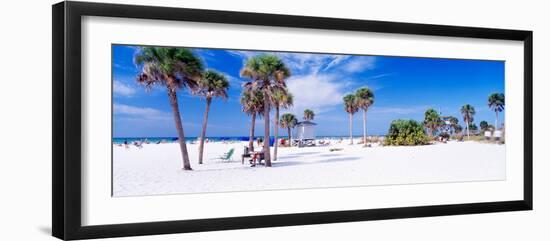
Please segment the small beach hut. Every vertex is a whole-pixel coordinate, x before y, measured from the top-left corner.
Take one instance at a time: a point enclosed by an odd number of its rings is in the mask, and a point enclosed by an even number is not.
[[[310,145],[314,145],[315,143],[315,127],[317,124],[313,122],[309,121],[304,121],[302,122],[298,122],[296,126],[295,125],[296,130],[296,134],[294,136],[295,140],[298,140],[300,144]]]

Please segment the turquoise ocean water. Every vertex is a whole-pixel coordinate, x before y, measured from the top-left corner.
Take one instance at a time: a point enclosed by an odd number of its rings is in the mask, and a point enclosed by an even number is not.
[[[112,139],[113,144],[123,144],[125,140],[128,143],[132,143],[136,141],[143,142],[147,141],[151,143],[164,143],[177,142],[179,138],[175,137],[117,137]],[[207,137],[208,140],[216,142],[225,141],[248,141],[250,137],[246,136],[230,136],[226,137]],[[332,139],[336,140],[341,139],[346,139],[350,136],[317,136],[316,139]],[[192,141],[196,141],[200,138],[196,137],[186,137],[187,142]],[[263,139],[263,136],[255,136],[255,140],[259,139]],[[281,136],[278,138],[286,138],[286,136]],[[354,138],[359,138],[362,136],[354,136]],[[274,137],[271,137],[271,138],[273,142]]]

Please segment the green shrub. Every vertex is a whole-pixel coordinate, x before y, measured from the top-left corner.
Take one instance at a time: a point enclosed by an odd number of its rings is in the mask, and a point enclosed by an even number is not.
[[[429,139],[425,133],[424,129],[422,124],[416,121],[412,120],[404,120],[400,119],[398,120],[394,120],[390,125],[387,137],[385,140],[385,145],[423,145],[428,143]]]

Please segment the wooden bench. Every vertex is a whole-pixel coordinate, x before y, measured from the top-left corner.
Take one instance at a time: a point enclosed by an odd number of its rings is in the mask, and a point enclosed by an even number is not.
[[[252,158],[253,156],[253,152],[250,152],[250,150],[246,145],[244,148],[243,154],[241,155],[242,159],[242,163],[244,166],[244,162],[245,158]],[[264,153],[260,153],[258,160],[259,158],[258,163],[261,164],[262,160],[265,160],[265,156]],[[250,162],[251,164],[251,159]]]

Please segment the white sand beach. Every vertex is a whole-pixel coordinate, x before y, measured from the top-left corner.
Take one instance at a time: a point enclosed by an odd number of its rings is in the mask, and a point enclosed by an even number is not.
[[[379,185],[452,182],[500,180],[505,179],[505,146],[471,141],[441,143],[423,146],[377,146],[365,148],[360,145],[349,145],[345,139],[342,143],[327,146],[305,147],[280,147],[277,161],[273,162],[273,167],[269,168],[259,165],[252,168],[247,161],[241,165],[241,155],[247,142],[221,143],[206,143],[205,148],[205,163],[201,165],[197,164],[198,144],[188,144],[189,154],[193,171],[183,171],[180,151],[177,143],[156,144],[144,144],[142,148],[113,146],[113,196],[218,192],[335,187]],[[229,163],[215,158],[235,147],[235,153]],[[343,150],[330,152],[330,148],[340,148]]]

